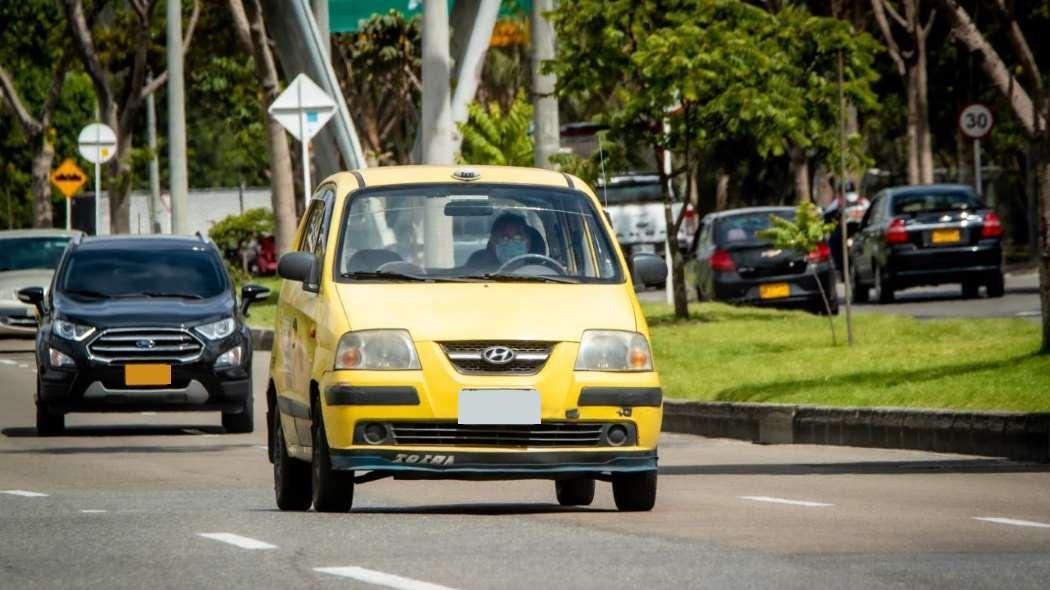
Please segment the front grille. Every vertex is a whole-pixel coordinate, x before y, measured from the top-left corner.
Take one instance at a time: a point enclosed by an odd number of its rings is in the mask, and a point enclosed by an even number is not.
[[[553,342],[519,341],[454,341],[440,343],[448,359],[458,372],[465,374],[507,374],[530,375],[538,373],[546,363],[554,346]],[[484,359],[483,352],[492,347],[505,347],[514,351],[515,359],[504,364],[495,364]]]
[[[389,437],[393,445],[418,446],[468,446],[491,447],[583,447],[606,446],[606,433],[613,423],[583,422],[545,423],[534,425],[511,425],[501,426],[479,425],[464,425],[447,422],[387,422]],[[633,425],[625,423],[620,425],[628,433],[627,444],[634,444]]]
[[[88,345],[88,351],[93,358],[110,363],[149,362],[173,362],[182,363],[191,362],[199,358],[203,350],[203,343],[188,330],[176,328],[119,328],[106,330],[94,338]]]

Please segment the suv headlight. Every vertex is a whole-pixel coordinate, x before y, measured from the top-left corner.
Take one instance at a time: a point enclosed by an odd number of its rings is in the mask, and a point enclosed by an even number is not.
[[[82,341],[93,333],[95,328],[91,326],[83,325],[60,319],[56,319],[52,324],[52,332],[56,335],[62,338],[79,342]]]
[[[232,334],[236,327],[235,321],[232,317],[217,321],[197,326],[195,330],[209,340],[218,340],[226,337]]]
[[[643,335],[635,332],[599,330],[588,330],[583,333],[575,367],[576,371],[652,371],[652,360],[649,344]]]
[[[336,350],[334,368],[339,370],[420,370],[420,363],[412,340],[407,330],[366,330],[346,333],[342,336]]]

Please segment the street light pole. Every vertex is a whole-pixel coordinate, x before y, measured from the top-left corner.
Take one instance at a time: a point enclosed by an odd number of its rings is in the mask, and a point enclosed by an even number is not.
[[[558,102],[554,93],[557,79],[554,74],[545,74],[541,72],[543,62],[555,59],[554,34],[553,28],[544,14],[554,10],[554,0],[533,0],[531,17],[532,39],[532,50],[531,71],[534,113],[534,164],[538,167],[551,168],[549,158],[558,152],[560,146]]]
[[[180,234],[189,233],[188,218],[188,188],[186,150],[186,137],[182,29],[181,23],[182,13],[180,0],[167,0],[167,55],[168,77],[167,83],[168,97],[168,129],[171,207],[172,211],[172,233]]]

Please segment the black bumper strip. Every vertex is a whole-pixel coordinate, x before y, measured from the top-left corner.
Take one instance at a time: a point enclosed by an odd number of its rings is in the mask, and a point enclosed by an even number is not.
[[[417,390],[410,386],[362,386],[336,385],[326,390],[326,400],[329,405],[419,405],[420,401]]]
[[[277,403],[279,410],[283,413],[297,418],[308,419],[310,416],[309,407],[297,401],[287,397],[281,396],[277,396]]]
[[[623,407],[638,406],[646,406],[659,407],[662,402],[662,389],[657,387],[642,388],[620,387],[586,387],[581,390],[578,403],[581,406],[619,406]]]

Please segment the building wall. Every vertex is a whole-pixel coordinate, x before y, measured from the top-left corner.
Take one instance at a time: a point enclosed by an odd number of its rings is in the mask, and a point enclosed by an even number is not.
[[[258,208],[271,209],[271,196],[269,188],[245,188],[242,193],[238,188],[190,189],[188,196],[190,233],[200,232],[205,235],[213,224],[226,216],[240,213],[247,209]],[[132,234],[144,234],[151,233],[149,215],[148,192],[134,191],[131,195],[131,204],[129,216],[129,226]],[[160,197],[161,205],[158,213],[162,233],[169,233],[171,229],[170,199],[166,192],[162,192]],[[102,236],[109,234],[110,222],[108,200],[108,193],[102,192],[101,199]]]

